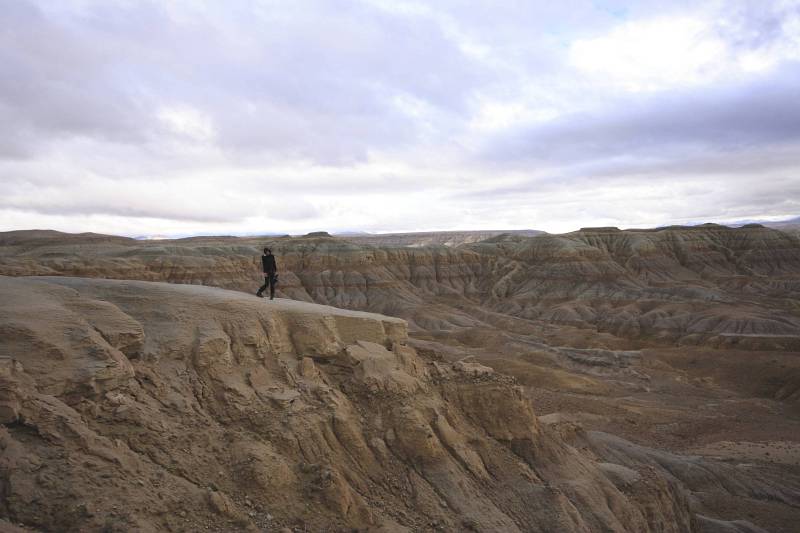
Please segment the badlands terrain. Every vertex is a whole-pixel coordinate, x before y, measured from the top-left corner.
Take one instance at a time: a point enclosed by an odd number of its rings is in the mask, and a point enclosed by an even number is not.
[[[795,532],[800,522],[800,241],[795,233],[753,224],[739,228],[708,225],[640,230],[589,228],[561,235],[508,233],[430,237],[431,244],[389,236],[244,238],[216,237],[145,241],[101,235],[30,231],[0,233],[0,531],[460,531]],[[260,251],[266,245],[276,252],[280,277],[276,301],[258,299]]]

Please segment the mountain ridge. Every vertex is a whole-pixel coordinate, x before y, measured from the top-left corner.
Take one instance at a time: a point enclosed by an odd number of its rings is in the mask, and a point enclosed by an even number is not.
[[[417,247],[373,246],[333,237],[274,238],[266,239],[216,238],[148,242],[77,237],[62,243],[37,239],[0,245],[0,275],[68,275],[206,284],[250,292],[258,279],[258,259],[262,246],[271,246],[279,258],[281,272],[280,293],[296,299],[399,316],[411,321],[412,328],[457,327],[457,322],[476,322],[468,317],[453,322],[445,316],[460,317],[464,311],[433,312],[429,304],[449,298],[461,299],[461,306],[479,306],[516,317],[597,329],[628,337],[644,336],[672,341],[724,343],[720,335],[742,334],[789,335],[798,326],[790,300],[800,297],[800,240],[790,235],[764,227],[731,228],[714,226],[641,230],[590,229],[558,235],[497,237],[456,247],[430,246]],[[691,323],[721,316],[720,324],[703,335]],[[750,302],[740,308],[742,326],[724,305],[742,300]],[[665,313],[652,314],[654,306],[668,308]],[[765,335],[761,341],[765,346],[773,342]],[[691,306],[687,313],[674,306]]]

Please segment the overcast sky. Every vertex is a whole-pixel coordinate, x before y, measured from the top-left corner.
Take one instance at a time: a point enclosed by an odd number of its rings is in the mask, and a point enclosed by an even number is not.
[[[41,228],[137,235],[300,233],[316,230],[409,231],[456,229],[538,229],[559,233],[591,225],[638,227],[667,224],[789,218],[800,214],[800,0],[709,1],[591,0],[534,1],[452,0],[405,2],[400,0],[328,1],[56,1],[0,0],[0,230]]]

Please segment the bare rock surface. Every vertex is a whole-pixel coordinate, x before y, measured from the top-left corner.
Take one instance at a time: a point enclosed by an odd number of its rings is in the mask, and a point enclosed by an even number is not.
[[[206,287],[72,278],[5,278],[0,278],[2,339],[0,343],[0,395],[3,417],[0,439],[1,518],[41,531],[274,530],[284,527],[321,531],[356,528],[379,531],[599,531],[678,531],[692,519],[681,487],[663,481],[663,504],[655,515],[618,488],[601,467],[540,425],[528,400],[513,380],[468,364],[437,370],[407,345],[405,323],[399,319],[286,300],[265,301],[245,294]]]

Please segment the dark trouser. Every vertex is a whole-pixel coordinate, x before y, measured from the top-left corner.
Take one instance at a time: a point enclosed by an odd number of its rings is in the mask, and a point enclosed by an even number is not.
[[[270,291],[270,298],[272,299],[274,298],[276,279],[276,273],[265,273],[265,282],[259,289],[257,294],[259,295],[269,287]]]

